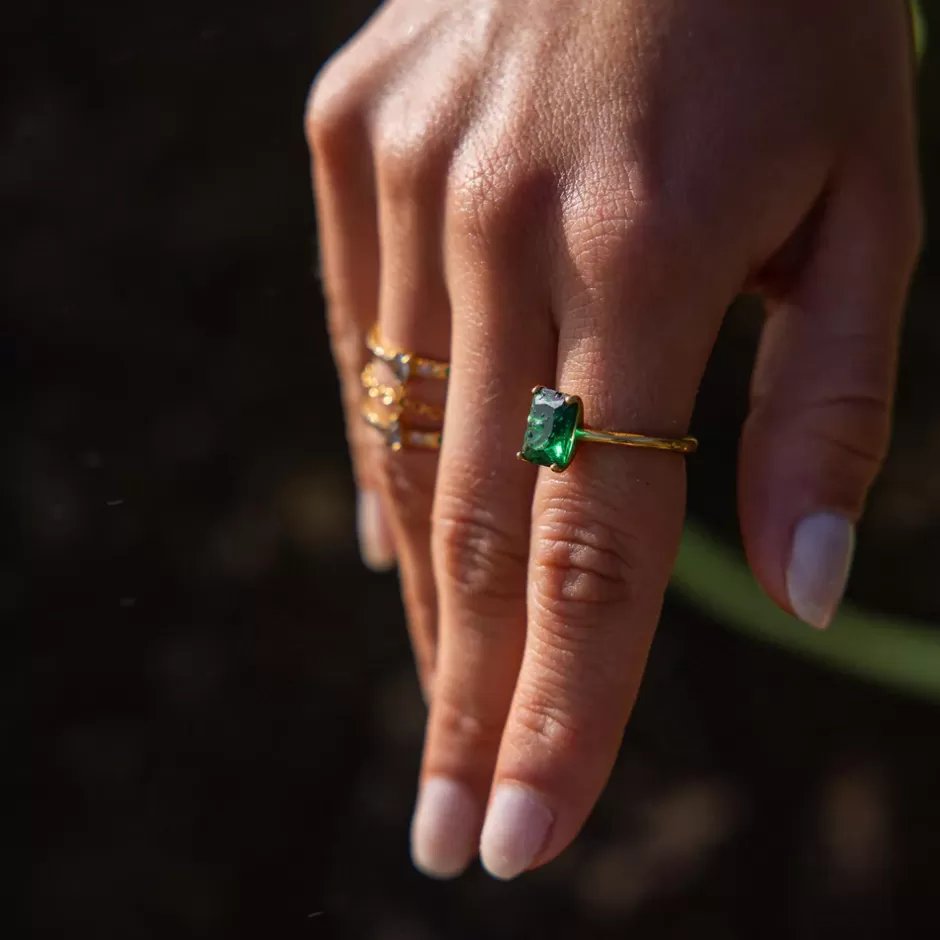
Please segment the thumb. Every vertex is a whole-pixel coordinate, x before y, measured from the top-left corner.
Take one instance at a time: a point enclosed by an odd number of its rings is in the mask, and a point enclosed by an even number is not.
[[[882,463],[888,445],[901,315],[910,275],[921,244],[919,203],[913,178],[889,194],[883,178],[845,180],[832,192],[820,222],[812,252],[789,293],[771,300],[753,377],[751,410],[742,434],[739,469],[739,510],[748,560],[762,586],[779,605],[817,628],[827,626],[840,602],[848,575],[854,543],[854,526],[862,512],[866,494]]]

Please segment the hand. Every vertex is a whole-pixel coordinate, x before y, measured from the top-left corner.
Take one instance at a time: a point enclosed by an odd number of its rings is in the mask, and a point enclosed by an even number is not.
[[[668,436],[684,435],[708,355],[729,302],[744,288],[763,293],[769,314],[754,372],[752,408],[740,441],[740,518],[750,565],[777,604],[822,627],[840,600],[850,558],[853,529],[888,440],[900,315],[921,232],[912,102],[913,67],[908,11],[899,0],[391,0],[324,71],[313,89],[308,121],[333,345],[343,385],[356,473],[363,496],[366,554],[399,564],[419,672],[431,704],[411,850],[419,868],[441,877],[460,872],[478,849],[488,871],[504,879],[551,860],[573,840],[606,783],[638,687],[680,535],[684,508],[684,458],[652,451],[585,445],[569,471],[559,476],[516,462],[532,386],[541,383],[582,396],[591,425]],[[358,418],[365,332],[376,319],[389,343],[452,362],[442,452],[387,452]]]

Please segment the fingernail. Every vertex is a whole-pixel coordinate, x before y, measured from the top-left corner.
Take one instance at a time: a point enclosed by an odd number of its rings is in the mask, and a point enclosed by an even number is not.
[[[480,813],[476,802],[467,787],[453,780],[442,777],[431,777],[425,781],[420,791],[411,829],[411,852],[414,865],[425,874],[433,878],[444,879],[456,877],[467,867],[475,851],[480,819]]]
[[[796,527],[786,579],[790,603],[795,614],[807,623],[819,628],[828,626],[843,596],[851,565],[855,542],[854,527],[844,516],[831,512],[819,512],[803,519]]]
[[[374,491],[363,491],[358,495],[357,516],[357,523],[360,552],[363,563],[370,569],[376,572],[384,572],[393,568],[396,562],[393,538],[385,514],[380,495]]]
[[[552,813],[532,790],[517,784],[504,783],[498,786],[492,799],[481,836],[480,855],[483,866],[492,876],[504,880],[512,879],[527,869],[547,842],[553,821]]]

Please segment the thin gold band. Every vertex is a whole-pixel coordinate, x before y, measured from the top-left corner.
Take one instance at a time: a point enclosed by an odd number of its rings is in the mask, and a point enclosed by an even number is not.
[[[381,415],[367,407],[367,402],[364,402],[361,411],[361,416],[364,422],[372,428],[380,432],[384,436],[386,445],[389,449],[396,452],[403,449],[440,450],[442,435],[440,431],[417,429],[402,425],[397,415],[389,416]]]
[[[411,352],[394,348],[385,343],[380,334],[377,322],[372,327],[367,335],[366,344],[370,352],[378,359],[389,365],[399,381],[404,382],[412,377],[445,380],[449,377],[450,363],[419,356]]]
[[[597,430],[584,427],[576,430],[575,435],[578,440],[619,445],[624,446],[655,449],[687,454],[696,452],[698,445],[697,439],[692,437],[676,438],[661,438],[626,432]]]

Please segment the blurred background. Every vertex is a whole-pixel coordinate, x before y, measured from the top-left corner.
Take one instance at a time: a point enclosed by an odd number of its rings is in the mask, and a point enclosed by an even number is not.
[[[7,638],[2,698],[7,782],[30,838],[17,894],[33,937],[181,938],[722,938],[909,937],[936,931],[940,776],[937,706],[927,698],[854,677],[735,632],[679,589],[670,592],[641,696],[610,785],[579,842],[553,865],[507,886],[474,870],[454,884],[433,884],[411,869],[406,845],[424,720],[393,576],[371,576],[359,565],[353,534],[353,496],[319,293],[302,117],[307,87],[323,61],[372,11],[368,1],[166,0],[156,5],[94,0],[88,4],[19,3],[5,10],[0,67],[0,207],[11,238],[2,258],[3,508],[0,608]],[[940,318],[940,259],[929,245],[912,293],[905,335],[894,447],[863,527],[849,597],[863,609],[940,623]],[[708,443],[689,465],[691,516],[731,547],[737,546],[733,471],[758,321],[746,312],[730,316],[704,386],[693,429]],[[940,217],[940,47],[921,70],[922,135],[928,219]]]

